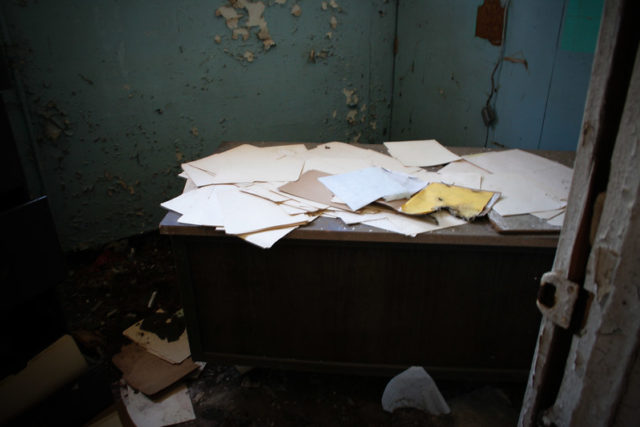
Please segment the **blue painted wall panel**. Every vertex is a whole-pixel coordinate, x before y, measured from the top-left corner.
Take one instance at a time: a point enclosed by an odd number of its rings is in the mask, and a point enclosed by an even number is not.
[[[434,138],[447,145],[468,146],[483,145],[485,137],[485,128],[479,112],[485,104],[490,91],[490,75],[501,50],[486,40],[475,37],[476,14],[479,3],[460,0],[455,1],[437,0],[427,2],[418,0],[404,0],[399,3],[398,20],[398,32],[399,48],[396,61],[393,110],[392,115],[392,139],[399,140]]]
[[[589,53],[570,52],[559,50],[556,59],[542,132],[538,148],[546,150],[576,150],[579,137],[593,59],[593,54]]]

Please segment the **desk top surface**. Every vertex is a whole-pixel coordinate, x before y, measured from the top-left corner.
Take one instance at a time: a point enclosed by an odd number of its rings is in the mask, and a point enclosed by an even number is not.
[[[529,233],[515,234],[501,234],[494,230],[486,217],[464,225],[420,234],[415,237],[410,237],[361,224],[349,226],[337,219],[319,217],[310,224],[300,227],[288,234],[284,239],[353,242],[365,242],[464,245],[494,246],[537,247],[557,247],[558,233],[542,234]],[[223,232],[212,227],[196,226],[178,223],[179,213],[168,212],[159,225],[161,234],[180,236],[204,236],[219,237],[228,236]],[[565,151],[553,151],[527,150],[531,152],[571,167],[575,156],[575,152]],[[491,150],[475,147],[446,147],[458,155],[472,154]],[[381,144],[353,144],[359,147],[372,149],[386,154],[386,147]],[[222,144],[217,151],[222,152],[242,143],[227,142]],[[261,142],[250,142],[257,146],[281,145],[285,143]],[[318,145],[309,143],[308,148]]]

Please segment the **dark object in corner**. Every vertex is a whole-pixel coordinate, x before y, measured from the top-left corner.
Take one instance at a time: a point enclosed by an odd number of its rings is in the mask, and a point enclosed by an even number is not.
[[[65,270],[62,252],[60,248],[46,197],[44,196],[0,213],[0,220],[5,227],[3,237],[0,241],[0,290],[2,294],[0,301],[0,330],[3,340],[0,350],[0,379],[25,367],[26,362],[62,335],[65,331],[64,319],[56,297],[55,286],[64,278]]]

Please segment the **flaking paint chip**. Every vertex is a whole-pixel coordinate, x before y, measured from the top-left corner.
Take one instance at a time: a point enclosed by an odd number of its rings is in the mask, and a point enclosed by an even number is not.
[[[245,51],[245,52],[243,55],[243,56],[247,62],[253,62],[255,58],[255,55],[250,51]]]
[[[222,43],[221,42],[221,37],[220,35],[216,35],[214,38],[214,41],[218,44]]]
[[[328,8],[328,3],[326,1],[322,1],[321,4],[322,11],[323,10],[327,10]]]
[[[333,15],[330,19],[330,25],[332,29],[336,29],[338,24],[337,18],[334,16]]]
[[[292,15],[298,17],[302,14],[302,10],[300,6],[297,4],[292,7],[291,12]]]

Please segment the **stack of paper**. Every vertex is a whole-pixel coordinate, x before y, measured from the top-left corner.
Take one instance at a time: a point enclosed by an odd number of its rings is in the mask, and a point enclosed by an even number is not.
[[[518,149],[468,155],[464,159],[480,169],[487,171],[483,175],[481,189],[502,192],[502,197],[493,208],[497,213],[503,216],[519,215],[528,213],[547,220],[551,225],[562,225],[572,177],[572,169],[558,163]]]
[[[187,180],[182,194],[160,205],[180,214],[179,223],[214,227],[266,249],[291,231],[322,216],[339,219],[348,224],[360,223],[410,236],[467,223],[441,209],[447,209],[463,217],[475,217],[477,210],[470,211],[445,203],[428,210],[432,215],[409,216],[402,212],[401,206],[430,183],[447,184],[442,188],[485,190],[496,194],[480,215],[485,215],[500,192],[502,197],[494,208],[503,215],[532,212],[554,221],[563,213],[571,170],[536,156],[516,150],[460,158],[433,140],[384,143],[393,157],[374,151],[339,142],[325,143],[308,150],[302,143],[261,148],[246,144],[182,165],[183,171],[180,176]],[[449,163],[437,172],[425,171],[422,166],[443,165]]]

